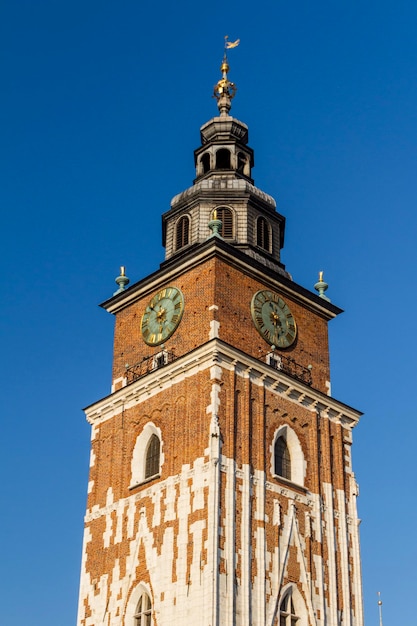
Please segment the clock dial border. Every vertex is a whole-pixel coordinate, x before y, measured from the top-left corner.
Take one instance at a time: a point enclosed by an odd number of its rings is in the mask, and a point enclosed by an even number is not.
[[[184,295],[178,287],[171,286],[167,286],[156,293],[148,303],[142,316],[140,325],[142,338],[145,343],[150,346],[157,346],[162,344],[172,336],[180,324],[184,310]]]
[[[264,340],[271,345],[281,349],[285,349],[291,347],[294,343],[297,337],[297,325],[294,317],[288,305],[282,297],[276,292],[264,289],[256,292],[252,298],[251,305],[251,311],[252,319],[256,329]],[[285,325],[286,330],[279,332],[278,325],[274,323],[279,321],[279,328]]]

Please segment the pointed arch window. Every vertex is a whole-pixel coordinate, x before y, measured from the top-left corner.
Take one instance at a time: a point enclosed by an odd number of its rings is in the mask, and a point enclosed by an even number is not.
[[[188,216],[182,216],[177,223],[176,228],[176,249],[178,250],[185,246],[189,244],[189,232],[190,220]]]
[[[258,217],[257,222],[256,234],[257,238],[257,245],[270,253],[270,245],[271,241],[269,224],[265,218],[261,216],[262,217]]]
[[[152,622],[152,607],[151,600],[149,596],[146,592],[143,592],[140,597],[137,605],[136,610],[134,617],[134,626],[151,626]]]
[[[278,479],[282,478],[291,482],[301,487],[304,487],[306,472],[306,462],[301,443],[295,431],[286,424],[281,424],[278,427],[271,442],[270,453],[270,458],[271,462],[270,467],[271,474]]]
[[[291,459],[289,450],[286,442],[283,436],[277,438],[274,448],[274,470],[276,475],[284,478],[291,481]]]
[[[153,434],[150,439],[146,451],[145,470],[145,474],[144,478],[146,479],[159,474],[160,466],[160,441],[157,435]]]
[[[294,605],[293,598],[291,592],[288,592],[284,598],[281,604],[279,618],[279,626],[296,626],[300,624],[300,617],[296,613]]]
[[[217,219],[221,220],[222,224],[219,233],[224,239],[234,239],[234,233],[233,214],[230,208],[224,207],[217,207],[215,210]],[[213,212],[212,219],[213,219],[214,214]]]

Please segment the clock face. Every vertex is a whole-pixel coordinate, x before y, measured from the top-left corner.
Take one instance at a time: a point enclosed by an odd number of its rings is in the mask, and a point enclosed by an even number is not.
[[[268,290],[260,290],[253,296],[251,304],[251,311],[254,324],[261,336],[269,343],[279,348],[286,348],[293,344],[296,338],[297,330],[296,323],[292,314],[288,306],[282,298],[277,294]]]
[[[182,292],[177,287],[167,287],[158,292],[151,300],[147,306],[142,317],[141,326],[142,337],[147,345],[156,346],[167,340],[174,332],[180,323],[184,308],[184,300]]]

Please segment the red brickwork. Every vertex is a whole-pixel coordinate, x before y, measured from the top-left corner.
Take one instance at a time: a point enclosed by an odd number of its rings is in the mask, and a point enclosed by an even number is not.
[[[124,376],[126,364],[132,365],[144,358],[154,355],[160,348],[151,347],[145,344],[141,335],[141,319],[147,305],[152,297],[161,289],[168,286],[175,286],[183,292],[185,304],[184,314],[177,330],[164,344],[166,349],[179,356],[189,352],[209,339],[210,323],[213,319],[220,323],[219,337],[225,341],[256,358],[260,358],[270,350],[270,345],[260,336],[253,323],[251,315],[251,301],[254,294],[261,289],[271,289],[270,285],[261,282],[228,265],[221,258],[212,258],[191,270],[177,276],[175,280],[161,281],[157,289],[120,311],[116,317],[114,349],[113,380]],[[327,320],[302,305],[293,297],[286,295],[279,288],[279,276],[274,291],[281,294],[290,308],[297,324],[297,338],[294,344],[281,352],[305,367],[312,365],[313,386],[327,394],[326,382],[330,380],[329,365]],[[218,310],[211,310],[212,305],[218,306]]]

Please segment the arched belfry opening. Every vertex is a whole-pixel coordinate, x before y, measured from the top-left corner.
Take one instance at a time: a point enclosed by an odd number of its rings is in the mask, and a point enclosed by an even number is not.
[[[206,153],[202,155],[201,160],[202,169],[202,173],[205,174],[210,171],[211,167],[211,158],[210,153],[206,152]]]
[[[246,172],[247,158],[245,154],[241,152],[239,152],[237,156],[237,171],[242,174],[246,174]]]
[[[229,150],[225,148],[220,148],[216,153],[216,169],[220,169],[225,170],[231,169],[231,155]]]

